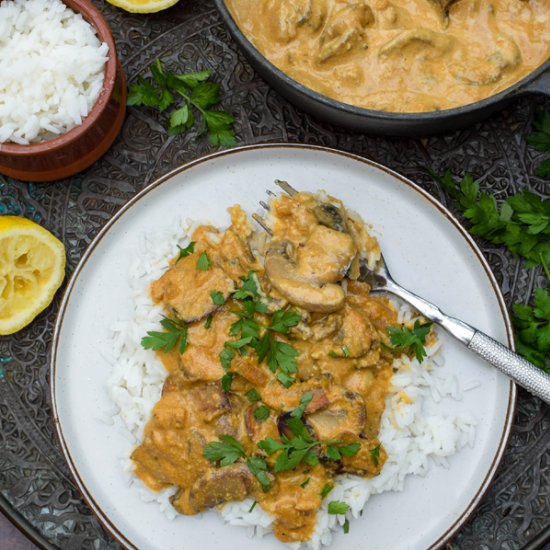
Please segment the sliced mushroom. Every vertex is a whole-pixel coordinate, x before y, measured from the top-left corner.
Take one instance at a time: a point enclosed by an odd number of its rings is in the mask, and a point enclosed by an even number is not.
[[[164,399],[172,401],[177,400],[182,406],[186,408],[189,415],[199,415],[203,421],[209,422],[222,415],[229,412],[231,408],[227,393],[222,390],[220,383],[215,383],[203,384],[199,386],[190,386],[183,381],[180,373],[177,371],[168,375],[163,388],[163,396],[156,406],[158,408]],[[181,396],[180,398],[170,396],[173,392]]]
[[[299,277],[317,284],[335,283],[343,279],[357,251],[353,238],[349,234],[334,230],[321,224],[314,227],[304,244],[296,250],[296,272]]]
[[[272,244],[266,253],[265,264],[266,274],[274,288],[278,291],[293,304],[309,311],[329,313],[339,309],[344,305],[345,294],[341,286],[332,283],[322,285],[307,280],[298,273],[296,264],[290,258],[289,250],[292,246],[286,241],[279,241]]]
[[[363,431],[366,420],[366,409],[364,401],[360,394],[342,388],[335,388],[334,394],[328,396],[330,402],[329,406],[320,411],[307,415],[307,422],[313,429],[318,439],[323,440],[337,439],[344,434],[353,434],[357,436]]]
[[[317,58],[318,62],[323,63],[335,56],[344,54],[349,51],[360,42],[364,35],[364,31],[365,27],[374,21],[374,16],[370,7],[363,0],[359,0],[347,4],[333,13],[320,36],[320,42],[321,46]]]
[[[177,511],[183,514],[191,515],[224,503],[234,501],[241,501],[249,495],[255,485],[255,479],[246,465],[239,463],[225,467],[211,468],[193,484],[189,490],[181,490],[171,498],[172,504]]]
[[[219,308],[219,305],[214,304],[210,293],[216,291],[221,293],[225,302],[235,287],[233,280],[219,267],[212,265],[205,271],[197,269],[198,254],[192,254],[174,264],[170,269],[151,285],[151,296],[156,303],[161,303],[170,311],[176,314],[179,319],[185,322],[192,322],[203,318]],[[193,288],[193,292],[188,291]]]
[[[437,56],[447,52],[452,46],[453,42],[452,38],[442,33],[423,28],[405,30],[382,46],[379,51],[379,56],[384,57],[394,54],[401,54],[406,47],[416,43],[420,43],[429,46],[433,56]]]
[[[321,202],[313,208],[314,215],[321,224],[334,230],[342,232],[347,231],[346,222],[341,210],[335,205],[325,202]]]
[[[463,56],[464,59],[453,64],[450,71],[456,80],[474,86],[481,86],[491,84],[498,81],[506,70],[513,69],[521,62],[521,52],[516,42],[510,37],[504,34],[500,34],[496,39],[494,49],[487,55],[483,57],[474,59],[470,56]]]
[[[337,313],[327,315],[315,313],[301,320],[296,326],[291,328],[289,332],[292,338],[306,341],[310,341],[316,342],[333,335],[340,329],[342,322],[342,316]]]

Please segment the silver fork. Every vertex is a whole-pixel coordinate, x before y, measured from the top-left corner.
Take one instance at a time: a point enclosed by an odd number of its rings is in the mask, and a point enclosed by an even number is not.
[[[510,349],[479,330],[460,320],[446,314],[435,305],[399,285],[391,276],[382,255],[374,270],[369,269],[365,262],[361,262],[359,280],[368,283],[371,287],[373,293],[390,293],[400,298],[411,305],[424,317],[444,328],[451,335],[461,342],[469,349],[501,371],[521,386],[550,405],[550,375],[523,358]],[[276,180],[275,183],[291,196],[299,192],[286,182]],[[260,215],[254,214],[253,217],[267,232],[272,233]],[[263,202],[259,202],[263,208],[269,209],[268,205]],[[273,195],[269,190],[268,194]]]

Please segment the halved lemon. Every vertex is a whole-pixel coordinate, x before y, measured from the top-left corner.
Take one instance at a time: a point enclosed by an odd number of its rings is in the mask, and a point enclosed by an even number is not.
[[[132,13],[154,13],[170,7],[176,4],[180,0],[106,0],[111,4]]]
[[[64,245],[51,233],[36,223],[24,218],[15,216],[0,216],[0,335],[12,334],[27,325],[50,304],[65,275],[66,255]]]

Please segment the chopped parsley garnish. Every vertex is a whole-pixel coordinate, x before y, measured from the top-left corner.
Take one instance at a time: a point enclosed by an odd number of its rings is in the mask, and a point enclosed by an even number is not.
[[[312,437],[301,419],[294,417],[289,417],[286,421],[287,425],[294,437],[290,438],[282,434],[280,442],[269,436],[261,441],[256,445],[269,456],[279,451],[281,451],[276,460],[274,468],[275,473],[291,470],[303,462],[310,466],[314,466],[319,463],[319,459],[316,453],[311,450],[318,445],[331,445],[341,443],[337,440],[323,441],[316,440]]]
[[[300,482],[300,487],[303,488],[305,488],[309,483],[311,479],[311,477],[307,477],[301,484]]]
[[[341,515],[345,514],[350,510],[350,506],[345,502],[336,500],[337,501],[330,501],[328,505],[328,513],[335,515]]]
[[[225,301],[222,292],[218,291],[211,291],[210,294],[211,299],[214,305],[223,305]]]
[[[333,484],[329,483],[328,483],[324,485],[320,493],[321,498],[323,499],[333,490],[334,486]]]
[[[346,518],[342,527],[343,527],[343,530],[344,534],[348,534],[349,532],[349,524],[350,526],[349,520],[350,519]]]
[[[422,323],[418,320],[416,320],[412,329],[402,326],[391,326],[387,328],[391,343],[393,346],[392,351],[397,351],[414,352],[419,363],[423,361],[427,354],[425,348],[426,338],[431,330],[432,322],[428,322]]]
[[[328,352],[328,356],[332,358],[348,358],[350,355],[349,349],[347,345],[341,345],[342,355],[340,355],[336,352],[332,350]]]
[[[213,317],[212,315],[208,315],[204,324],[204,328],[206,329],[210,329],[212,323]]]
[[[220,88],[219,84],[209,81],[212,72],[206,70],[192,73],[176,74],[171,71],[165,71],[159,59],[149,66],[153,79],[145,79],[139,75],[137,83],[130,86],[127,102],[128,106],[144,106],[156,108],[161,112],[176,104],[177,108],[170,113],[168,123],[168,130],[170,134],[178,134],[186,131],[195,125],[197,115],[202,117],[203,122],[202,126],[206,130],[211,144],[230,146],[235,144],[235,137],[233,126],[235,120],[233,116],[223,111],[213,109],[220,101]]]
[[[254,412],[254,417],[258,420],[266,420],[270,415],[270,410],[267,406],[263,405],[257,407]]]
[[[268,491],[271,487],[271,483],[268,475],[267,474],[268,468],[267,464],[263,458],[255,456],[249,456],[247,460],[247,465],[250,471],[256,478],[259,482],[264,492]]]
[[[206,252],[202,252],[197,262],[196,267],[198,270],[202,271],[206,271],[210,268],[211,263]]]
[[[235,292],[234,290],[233,297],[237,300],[245,300],[247,299],[258,300],[261,298],[260,294],[258,290],[258,286],[256,276],[254,272],[250,271],[247,277],[240,276],[240,280],[244,282]]]
[[[248,511],[248,513],[251,513],[253,511],[257,504],[257,501],[253,501],[253,502]]]
[[[245,457],[245,452],[243,446],[234,437],[227,435],[218,435],[219,442],[211,442],[206,445],[203,451],[203,456],[208,460],[212,462],[218,463],[222,466],[227,466],[236,462],[240,458]]]
[[[170,352],[177,344],[182,355],[186,349],[188,344],[187,339],[188,330],[186,325],[179,321],[167,318],[161,319],[161,325],[165,330],[164,332],[156,331],[148,331],[146,336],[141,339],[141,344],[144,349],[150,349],[154,351],[159,351]]]
[[[191,241],[187,247],[183,248],[178,245],[179,253],[177,260],[176,258],[176,263],[177,263],[182,259],[194,253],[195,246],[195,242]]]
[[[256,402],[261,400],[261,396],[256,388],[252,388],[252,389],[245,393],[245,395],[250,402]]]
[[[380,445],[379,445],[374,448],[370,450],[369,451],[370,454],[372,459],[375,466],[378,466],[379,464]]]
[[[326,456],[331,460],[338,461],[342,459],[342,456],[351,457],[355,456],[359,450],[361,446],[359,443],[353,443],[348,445],[334,446],[327,446]]]
[[[313,393],[309,392],[305,392],[301,397],[299,406],[294,409],[290,414],[293,417],[297,418],[301,418],[304,414],[305,410],[313,398]]]
[[[269,328],[269,330],[281,333],[287,333],[289,329],[297,325],[301,319],[301,315],[295,312],[291,311],[277,310],[273,314]]]
[[[274,312],[268,326],[262,325],[255,317],[256,313],[267,313],[267,307],[262,301],[255,272],[249,272],[248,277],[241,277],[243,284],[233,294],[233,298],[240,303],[241,309],[233,312],[239,319],[231,325],[229,333],[232,336],[240,336],[241,341],[247,340],[246,344],[255,351],[260,364],[265,360],[268,366],[276,375],[279,382],[288,388],[296,381],[293,375],[297,372],[296,358],[299,353],[294,347],[287,343],[276,339],[274,333],[285,334],[292,327],[298,324],[302,317],[298,313],[288,310],[278,310]]]

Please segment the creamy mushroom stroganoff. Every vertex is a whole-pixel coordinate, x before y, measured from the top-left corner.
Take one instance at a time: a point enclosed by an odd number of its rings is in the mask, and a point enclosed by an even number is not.
[[[520,80],[550,58],[550,0],[225,0],[238,26],[265,57],[289,76],[319,93],[343,102],[361,107],[392,112],[420,112],[440,110],[469,104],[493,95]]]
[[[180,224],[162,240],[146,241],[131,271],[135,317],[113,326],[114,368],[108,387],[118,415],[135,437],[135,447],[124,463],[144,498],[158,502],[170,518],[215,510],[230,524],[247,526],[258,537],[270,531],[282,542],[316,548],[330,543],[333,529],[350,530],[350,519],[359,517],[370,496],[384,491],[402,490],[407,474],[425,474],[432,464],[446,464],[446,458],[474,441],[475,421],[467,412],[453,416],[444,408],[447,399],[460,399],[463,390],[444,367],[434,326],[386,297],[370,295],[368,285],[358,279],[362,261],[372,267],[381,255],[379,245],[360,218],[332,196],[306,193],[273,197],[265,220],[269,233],[254,225],[238,204],[229,208],[231,223],[225,231],[211,225]]]

